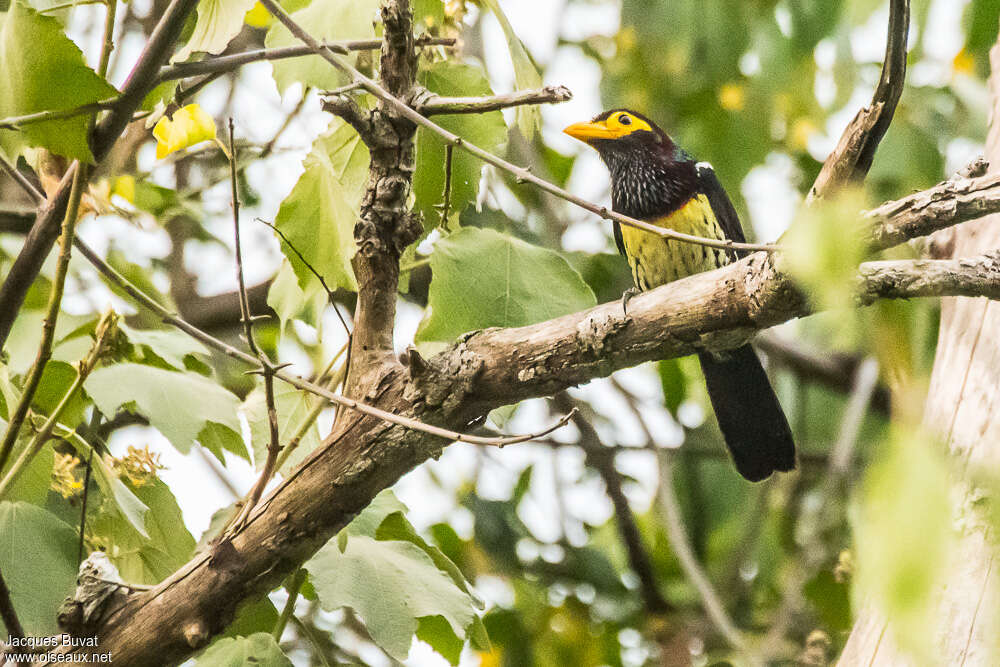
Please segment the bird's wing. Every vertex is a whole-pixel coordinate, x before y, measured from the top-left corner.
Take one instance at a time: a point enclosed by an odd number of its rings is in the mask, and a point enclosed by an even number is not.
[[[739,242],[745,242],[745,236],[737,213],[732,203],[710,164],[706,162],[699,162],[696,166],[700,192],[706,195],[719,224],[727,239]],[[741,256],[746,253],[737,252],[737,256]]]
[[[622,234],[620,223],[616,221],[613,221],[613,232],[616,245],[621,255],[626,257],[626,251]]]

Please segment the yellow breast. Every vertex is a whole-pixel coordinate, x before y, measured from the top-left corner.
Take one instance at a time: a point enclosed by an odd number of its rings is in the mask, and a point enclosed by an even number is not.
[[[648,290],[671,281],[700,272],[714,269],[729,263],[729,258],[724,250],[696,244],[666,239],[636,228],[622,225],[621,230],[626,255],[637,287],[642,290]],[[707,197],[700,193],[682,207],[669,215],[649,221],[658,226],[689,234],[721,240],[725,238]]]

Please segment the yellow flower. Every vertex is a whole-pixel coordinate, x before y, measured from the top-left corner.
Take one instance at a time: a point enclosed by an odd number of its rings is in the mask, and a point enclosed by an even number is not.
[[[727,111],[740,111],[745,107],[746,89],[744,84],[730,82],[723,85],[720,89],[718,95],[720,106]]]
[[[116,474],[120,477],[125,476],[134,486],[141,486],[156,479],[156,471],[165,468],[160,462],[159,454],[150,451],[148,445],[140,449],[129,444],[126,456],[112,459],[111,465]]]
[[[256,28],[266,28],[271,24],[272,17],[269,11],[258,1],[246,14],[244,21],[247,25]]]
[[[171,119],[164,117],[159,120],[153,130],[153,134],[157,141],[157,160],[171,153],[216,137],[216,129],[214,121],[198,104],[190,104],[178,110]]]
[[[81,462],[71,454],[63,454],[56,452],[54,456],[54,462],[50,487],[64,497],[68,499],[78,494],[83,488],[82,481],[77,478],[75,472],[77,465]]]

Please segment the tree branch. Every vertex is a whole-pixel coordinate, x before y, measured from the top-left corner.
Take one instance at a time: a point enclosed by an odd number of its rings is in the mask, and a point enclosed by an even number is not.
[[[870,105],[860,110],[845,130],[837,146],[826,160],[809,193],[807,201],[823,197],[851,182],[860,182],[869,171],[876,151],[891,122],[905,83],[907,41],[909,26],[909,0],[890,0],[887,44],[881,75]]]
[[[25,633],[14,608],[11,598],[9,589],[1,573],[0,574],[0,616],[10,637],[24,640]]]
[[[995,300],[1000,299],[1000,252],[977,257],[946,260],[895,260],[867,262],[861,265],[859,271],[862,288],[858,298],[863,305],[869,305],[881,298],[904,298],[946,296],[984,297]]]
[[[207,58],[201,61],[179,63],[161,69],[158,76],[158,81],[176,80],[200,75],[227,72],[252,62],[276,60],[313,55],[315,50],[305,44],[285,47],[258,49],[229,55]],[[352,51],[374,50],[381,49],[382,39],[322,42],[322,46],[337,54],[345,55]],[[414,40],[414,46],[418,48],[433,46],[453,47],[457,41],[453,38],[440,38],[422,37]]]
[[[572,92],[564,86],[547,86],[539,89],[516,91],[508,94],[482,97],[448,97],[440,96],[424,89],[418,91],[411,101],[412,109],[425,116],[440,114],[464,114],[483,113],[517,106],[564,102],[572,99]]]

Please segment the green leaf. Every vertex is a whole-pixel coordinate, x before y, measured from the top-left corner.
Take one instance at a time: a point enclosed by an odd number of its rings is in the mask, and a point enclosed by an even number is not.
[[[197,9],[197,20],[192,34],[186,45],[171,58],[171,63],[187,60],[195,51],[216,54],[221,53],[229,43],[242,29],[245,15],[254,5],[257,0],[200,0]]]
[[[135,363],[120,363],[98,369],[92,373],[85,383],[85,389],[104,415],[114,415],[119,408],[132,405],[180,451],[186,454],[205,427],[213,422],[231,431],[233,439],[239,438],[241,429],[237,413],[239,402],[235,396],[211,380],[198,374],[175,372]]]
[[[437,242],[431,257],[432,278],[428,300],[428,314],[417,329],[417,341],[439,341],[450,340],[467,331],[494,326],[505,327],[523,326],[591,307],[596,303],[594,294],[574,269],[557,253],[487,229],[466,228]]]
[[[64,34],[56,18],[41,15],[28,7],[20,0],[14,0],[8,12],[0,18],[0,69],[4,74],[0,79],[0,117],[18,116],[43,111],[67,110],[86,104],[111,98],[118,92],[86,65],[81,50]],[[20,131],[0,130],[0,150],[10,159],[16,158],[26,146],[42,146],[57,154],[89,162],[93,159],[87,140],[90,115],[84,114],[67,118],[25,125]]]
[[[161,581],[188,561],[194,552],[195,540],[185,527],[182,513],[173,494],[167,485],[155,477],[140,486],[114,479],[148,510],[144,515],[144,528],[141,535],[131,528],[117,512],[109,512],[105,506],[89,528],[93,534],[107,541],[113,548],[108,549],[108,555],[118,569],[124,580],[135,583],[154,584]]]
[[[215,641],[195,662],[196,667],[242,667],[255,664],[264,665],[271,667],[292,667],[292,663],[282,651],[270,633],[259,632],[246,637],[224,638]]]
[[[208,356],[210,352],[205,346],[187,334],[175,329],[154,330],[150,329],[137,329],[122,323],[118,326],[126,336],[131,344],[141,350],[142,357],[148,355],[161,361],[165,364],[178,370],[186,370],[185,357],[200,355]]]
[[[249,636],[259,632],[270,633],[275,626],[279,618],[279,613],[268,597],[264,596],[258,599],[245,602],[238,608],[235,618],[222,634],[223,637]]]
[[[306,26],[312,36],[321,41],[352,39],[370,39],[376,37],[375,26],[379,0],[313,0],[308,6],[292,13],[292,18],[301,25]],[[299,82],[303,85],[324,89],[334,88],[344,83],[344,75],[319,56],[312,55],[275,61],[273,65],[273,75],[279,91],[283,93],[294,83]],[[265,37],[265,46],[269,48],[295,45],[300,43],[284,26],[276,22]],[[359,56],[355,53],[337,57],[353,63]]]
[[[497,0],[483,0],[484,5],[492,11],[505,35],[513,66],[517,91],[542,87],[542,80],[538,70],[523,44],[517,36]],[[540,128],[540,108],[536,105],[522,105],[516,108],[517,125],[524,137],[529,140],[533,139]]]
[[[368,506],[343,529],[342,533],[349,535],[360,535],[374,538],[380,526],[387,517],[395,513],[406,513],[407,507],[401,502],[389,488],[379,493]]]
[[[59,632],[56,616],[59,605],[65,597],[73,592],[76,576],[77,538],[74,529],[42,508],[23,502],[0,502],[0,569],[10,590],[13,605],[27,634],[31,636],[43,636]]]
[[[415,209],[423,215],[425,228],[432,229],[440,224],[441,213],[438,207],[442,204],[445,180],[446,148],[441,139],[421,127],[417,132],[413,190],[416,199]],[[444,96],[470,96],[491,95],[492,91],[482,69],[471,65],[444,61],[432,64],[421,70],[418,76],[419,82],[431,91]],[[439,125],[489,152],[498,152],[506,142],[507,130],[501,113],[497,111],[483,114],[442,115],[434,119]],[[457,217],[466,206],[475,200],[479,187],[482,164],[480,160],[459,149],[453,150],[450,206],[450,213]]]
[[[358,218],[360,201],[368,173],[369,156],[367,148],[353,129],[341,120],[335,118],[328,132],[317,139],[304,162],[305,171],[281,206],[274,223],[307,262],[322,276],[330,289],[343,288],[354,292],[357,287],[351,264],[355,251],[353,230]],[[306,289],[315,278],[297,254],[282,240],[282,250],[294,269],[300,289]]]
[[[8,500],[20,500],[37,505],[44,505],[48,497],[54,463],[54,451],[51,443],[46,443],[14,482],[5,495]],[[20,437],[13,448],[10,460],[16,461],[30,441],[31,437]]]
[[[955,539],[952,523],[948,460],[939,446],[922,434],[897,432],[890,443],[888,457],[869,469],[864,485],[862,501],[854,517],[857,571],[852,592],[856,609],[862,600],[871,601],[893,621],[892,628],[895,640],[901,649],[914,655],[918,664],[932,662],[935,649],[926,628],[934,627],[939,611],[933,599],[934,593],[944,581]]]
[[[274,390],[275,405],[278,418],[278,429],[281,445],[286,444],[313,407],[309,395],[286,383],[276,383]],[[261,470],[266,459],[268,446],[270,441],[270,430],[264,389],[260,383],[247,396],[241,408],[250,425],[255,468]],[[294,452],[285,463],[286,469],[293,467],[320,444],[319,428],[314,421],[298,444]]]
[[[414,19],[414,24],[415,32],[419,33],[431,27],[441,27],[444,22],[445,16],[445,5],[444,0],[414,0],[412,3]]]
[[[664,399],[664,404],[672,414],[676,414],[677,409],[686,397],[687,380],[678,359],[668,359],[657,362],[657,370],[660,378]]]
[[[314,276],[304,289],[300,288],[294,270],[288,261],[284,260],[268,291],[267,303],[278,315],[281,331],[293,319],[298,319],[317,328],[322,313],[328,301],[327,295],[318,280]]]
[[[441,615],[457,638],[465,639],[467,627],[474,622],[473,599],[455,585],[450,576],[440,570],[426,553],[413,543],[404,541],[381,541],[359,535],[351,535],[342,554],[335,539],[328,542],[305,566],[309,571],[322,607],[329,611],[349,606],[363,619],[374,641],[398,661],[406,658],[421,618]]]

